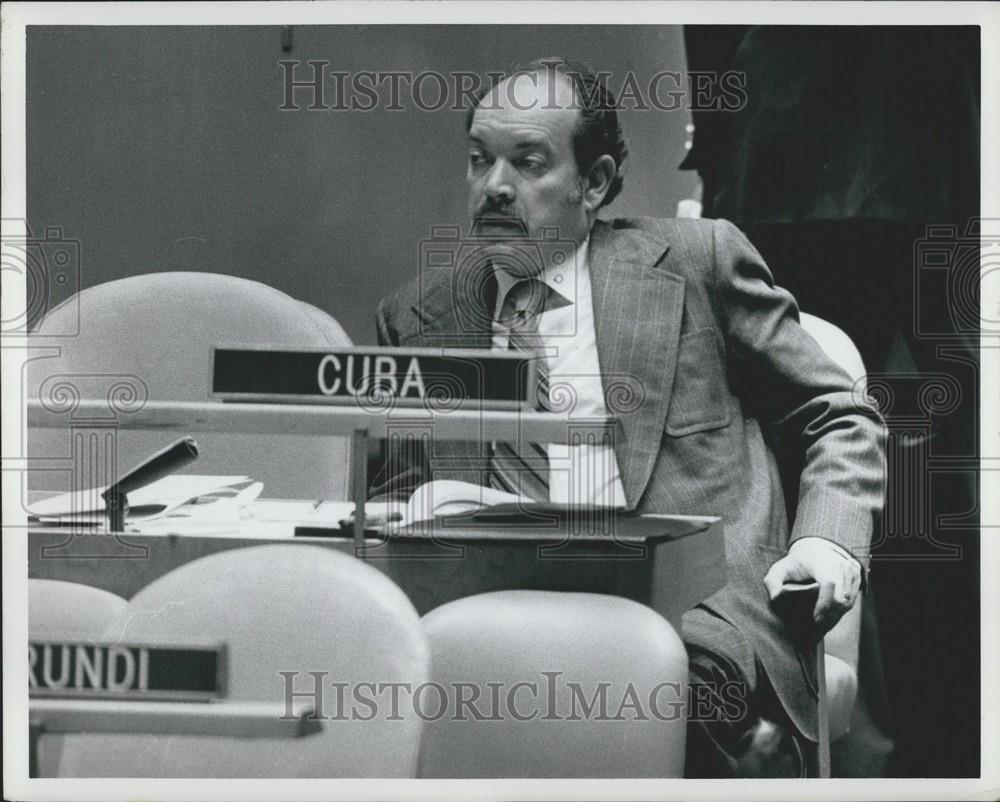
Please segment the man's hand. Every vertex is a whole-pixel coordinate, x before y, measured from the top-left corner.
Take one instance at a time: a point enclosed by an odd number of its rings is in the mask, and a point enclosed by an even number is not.
[[[821,634],[828,632],[853,605],[858,596],[861,586],[861,567],[858,561],[834,542],[818,537],[804,537],[793,542],[786,556],[774,563],[764,577],[764,582],[772,602],[781,592],[782,586],[789,583],[803,583],[816,582],[819,586],[818,596],[813,612],[813,618]]]

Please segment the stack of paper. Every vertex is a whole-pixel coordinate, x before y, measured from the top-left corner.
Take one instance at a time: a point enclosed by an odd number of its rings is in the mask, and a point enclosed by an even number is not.
[[[128,522],[148,521],[169,515],[185,505],[198,505],[228,499],[238,499],[246,503],[257,497],[263,488],[261,483],[252,481],[249,476],[222,476],[175,474],[160,479],[128,494],[129,508],[126,518]],[[38,522],[62,524],[99,524],[105,520],[106,505],[101,495],[107,488],[99,487],[60,495],[29,504],[29,518]]]

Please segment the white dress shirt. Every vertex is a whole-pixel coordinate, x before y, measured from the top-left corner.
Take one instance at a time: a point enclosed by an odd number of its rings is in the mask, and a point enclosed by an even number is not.
[[[589,239],[578,248],[574,258],[566,259],[562,264],[548,266],[538,278],[572,303],[544,311],[539,318],[537,337],[549,370],[550,405],[553,410],[566,413],[571,421],[606,417],[607,413],[596,341],[590,277],[587,261]],[[601,444],[572,446],[551,443],[546,446],[550,467],[550,501],[576,505],[625,507],[626,500],[613,447]],[[507,293],[521,278],[497,268],[498,291],[494,318],[492,343],[495,350],[508,349],[508,330],[496,322]]]

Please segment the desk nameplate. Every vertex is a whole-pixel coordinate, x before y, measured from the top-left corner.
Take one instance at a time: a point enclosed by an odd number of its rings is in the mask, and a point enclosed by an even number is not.
[[[225,648],[221,645],[175,645],[123,643],[99,643],[70,639],[32,638],[29,642],[29,698],[146,700],[150,701],[205,702],[221,698],[225,692]]]
[[[216,346],[212,352],[212,397],[226,401],[353,405],[374,409],[386,409],[398,406],[448,410],[464,405],[484,409],[530,410],[536,406],[536,361],[522,353],[476,349],[345,347],[333,349],[250,349]]]

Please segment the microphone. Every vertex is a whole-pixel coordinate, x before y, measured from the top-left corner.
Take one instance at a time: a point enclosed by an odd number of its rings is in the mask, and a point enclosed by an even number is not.
[[[184,437],[158,451],[127,473],[102,493],[102,498],[105,502],[111,531],[118,532],[124,531],[124,518],[128,508],[127,494],[175,472],[194,461],[199,456],[198,446],[192,437]]]

